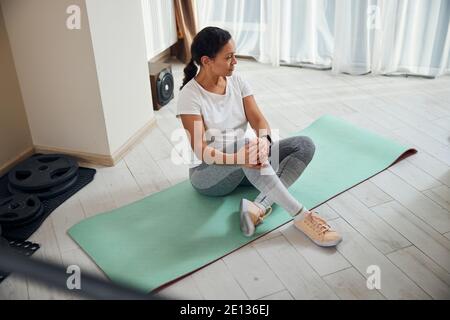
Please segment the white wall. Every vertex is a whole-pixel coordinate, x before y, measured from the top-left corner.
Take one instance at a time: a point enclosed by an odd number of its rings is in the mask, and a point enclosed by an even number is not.
[[[134,134],[153,118],[153,113],[144,30],[142,9],[140,0],[86,0],[87,9],[97,71],[111,154],[115,152]]]
[[[1,5],[10,42],[23,99],[34,145],[108,155],[110,151],[107,138],[95,64],[84,0],[2,0]],[[66,8],[71,4],[79,5],[81,9],[81,30],[67,30],[66,25]]]
[[[10,41],[26,111],[34,144],[44,148],[57,149],[108,156],[112,155],[147,123],[153,118],[149,77],[141,0],[0,0]],[[66,26],[66,19],[70,16],[65,11],[69,5],[78,5],[81,9],[81,30],[69,30]]]
[[[175,12],[173,1],[165,0],[141,0],[143,9],[144,24],[147,48],[147,59],[150,60],[177,42],[177,36]]]
[[[8,37],[4,23],[2,11],[0,6],[0,170],[9,164],[21,154],[32,148],[32,141],[24,106],[17,77]]]

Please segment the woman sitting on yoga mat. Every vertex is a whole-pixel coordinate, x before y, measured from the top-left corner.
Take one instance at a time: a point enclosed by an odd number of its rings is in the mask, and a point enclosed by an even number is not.
[[[272,204],[276,203],[284,208],[294,219],[294,225],[319,246],[335,246],[342,240],[341,236],[314,212],[308,210],[291,195],[288,189],[300,176],[313,157],[315,150],[314,142],[308,136],[295,136],[272,142],[270,126],[257,106],[250,86],[239,74],[233,74],[236,63],[234,42],[229,32],[216,27],[206,27],[195,36],[191,48],[191,60],[184,70],[185,76],[178,99],[177,112],[189,137],[195,162],[190,165],[189,175],[192,186],[202,194],[210,196],[223,196],[231,192],[239,185],[253,185],[261,192],[253,202],[242,198],[240,205],[241,230],[247,236],[252,236],[256,227],[272,210]],[[248,128],[249,123],[253,130]]]

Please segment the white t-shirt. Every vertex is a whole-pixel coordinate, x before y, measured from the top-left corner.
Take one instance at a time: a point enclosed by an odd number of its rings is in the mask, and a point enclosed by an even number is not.
[[[235,72],[233,75],[226,77],[226,90],[224,95],[213,93],[206,90],[193,78],[181,90],[178,97],[177,110],[176,117],[182,114],[201,115],[205,126],[207,144],[218,149],[236,140],[245,138],[256,137],[256,135],[249,125],[244,109],[243,98],[253,94],[253,92],[248,82]],[[191,148],[191,159],[193,159],[189,166],[194,167],[202,163],[195,155]]]

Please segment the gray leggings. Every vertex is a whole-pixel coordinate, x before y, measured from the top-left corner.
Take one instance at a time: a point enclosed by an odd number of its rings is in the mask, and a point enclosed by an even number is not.
[[[240,185],[253,185],[261,192],[254,201],[260,204],[267,209],[275,202],[282,207],[292,216],[294,216],[303,209],[303,205],[290,194],[288,189],[299,177],[310,162],[313,157],[315,150],[315,146],[312,140],[306,136],[294,136],[274,142],[269,160],[271,165],[263,169],[259,169],[247,168],[240,165],[225,165],[209,164],[203,163],[196,167],[190,168],[189,172],[190,182],[195,189],[202,194],[210,196],[223,196],[230,193]],[[241,140],[234,143],[234,152],[244,145],[247,140]],[[221,150],[229,152],[229,146]]]

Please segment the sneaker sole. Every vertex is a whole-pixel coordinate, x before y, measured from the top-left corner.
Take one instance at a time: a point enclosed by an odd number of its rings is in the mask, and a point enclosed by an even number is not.
[[[255,231],[255,227],[249,215],[248,214],[248,205],[246,202],[249,200],[242,199],[240,205],[240,226],[241,230],[246,237],[249,237],[253,235]]]
[[[308,239],[309,239],[317,245],[323,247],[332,247],[337,246],[341,241],[342,243],[343,238],[342,237],[338,240],[332,242],[326,243],[321,243],[311,238],[302,230],[295,225],[295,223],[294,222],[294,227],[308,237]]]

